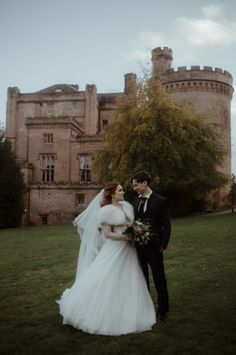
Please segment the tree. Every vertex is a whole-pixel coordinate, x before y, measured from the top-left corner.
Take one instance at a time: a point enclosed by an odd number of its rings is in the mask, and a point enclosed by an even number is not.
[[[224,153],[218,136],[216,127],[208,124],[206,114],[196,112],[190,104],[176,105],[170,96],[166,94],[157,80],[153,78],[133,85],[129,93],[121,96],[117,104],[117,111],[116,120],[102,133],[103,149],[95,154],[95,164],[101,182],[112,179],[116,179],[129,186],[129,180],[133,173],[139,170],[147,170],[154,178],[154,188],[163,194],[169,197],[171,201],[179,204],[183,203],[189,210],[193,201],[200,201],[207,192],[220,186],[227,180],[217,169],[223,161]]]
[[[11,145],[9,141],[5,139],[2,131],[0,134],[0,197],[0,228],[4,228],[13,227],[20,225],[24,209],[23,200],[25,189],[23,178],[20,167],[20,165],[16,160],[14,155],[11,150]]]

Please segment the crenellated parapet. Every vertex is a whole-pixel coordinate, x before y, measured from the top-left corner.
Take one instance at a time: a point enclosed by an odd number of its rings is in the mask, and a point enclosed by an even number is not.
[[[227,71],[220,68],[214,68],[210,66],[205,66],[202,68],[197,65],[191,66],[189,69],[185,66],[178,67],[177,69],[172,68],[171,65],[173,58],[173,53],[171,48],[167,47],[158,47],[152,50],[152,59],[153,67],[152,72],[153,76],[161,80],[163,86],[168,93],[179,91],[204,91],[211,92],[228,96],[231,100],[233,92],[233,79],[231,74]]]
[[[175,92],[175,91],[196,92],[202,91],[209,92],[217,94],[221,94],[229,97],[229,99],[232,99],[233,91],[233,87],[218,81],[198,80],[179,80],[175,82],[170,82],[163,84],[163,86],[168,93]]]
[[[195,66],[191,66],[189,70],[186,66],[181,66],[176,69],[176,70],[173,68],[167,70],[166,73],[178,72],[189,71],[193,71],[212,72],[220,73],[225,75],[232,79],[232,75],[227,71],[217,67],[215,68],[214,68],[210,66],[204,66],[202,69],[200,66],[194,65]]]
[[[233,79],[231,74],[227,71],[220,68],[213,68],[210,66],[205,66],[201,69],[200,66],[192,66],[188,70],[186,66],[181,66],[183,67],[178,67],[176,71],[172,68],[168,69],[162,74],[161,79],[163,86],[167,92],[178,91],[204,91],[211,92],[228,96],[231,100],[233,93]]]
[[[166,70],[163,76],[163,80],[167,79],[168,77],[168,80],[173,79],[171,80],[196,79],[214,80],[224,82],[225,84],[232,85],[233,79],[231,74],[227,71],[220,68],[213,68],[210,66],[205,66],[202,68],[199,66],[191,66],[189,70],[186,66],[182,66],[177,68],[177,70],[176,70],[172,68]]]
[[[167,47],[157,47],[152,50],[152,60],[157,60],[161,58],[164,58],[172,61],[173,57],[173,52],[171,48]]]

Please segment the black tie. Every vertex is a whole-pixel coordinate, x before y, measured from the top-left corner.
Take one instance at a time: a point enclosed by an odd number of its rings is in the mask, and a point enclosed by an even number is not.
[[[143,217],[144,213],[145,213],[144,210],[145,203],[147,199],[146,197],[141,197],[140,200],[138,210],[138,217],[141,217],[139,218]]]

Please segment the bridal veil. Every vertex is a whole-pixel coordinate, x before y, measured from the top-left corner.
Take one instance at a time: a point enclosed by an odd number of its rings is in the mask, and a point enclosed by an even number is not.
[[[98,220],[98,212],[101,207],[100,203],[103,197],[104,188],[90,203],[86,209],[79,215],[74,219],[73,224],[77,229],[80,236],[81,242],[78,261],[76,276],[76,280],[84,273],[94,260],[99,252],[104,243],[105,239],[99,227],[100,227]]]

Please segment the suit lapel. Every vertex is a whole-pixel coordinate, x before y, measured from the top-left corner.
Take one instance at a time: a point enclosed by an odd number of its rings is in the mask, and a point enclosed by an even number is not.
[[[147,201],[147,204],[145,214],[149,212],[150,208],[151,204],[152,206],[153,193],[154,192],[152,192]]]
[[[137,196],[134,201],[134,207],[133,205],[134,209],[134,213],[136,217],[138,213],[139,199]]]

